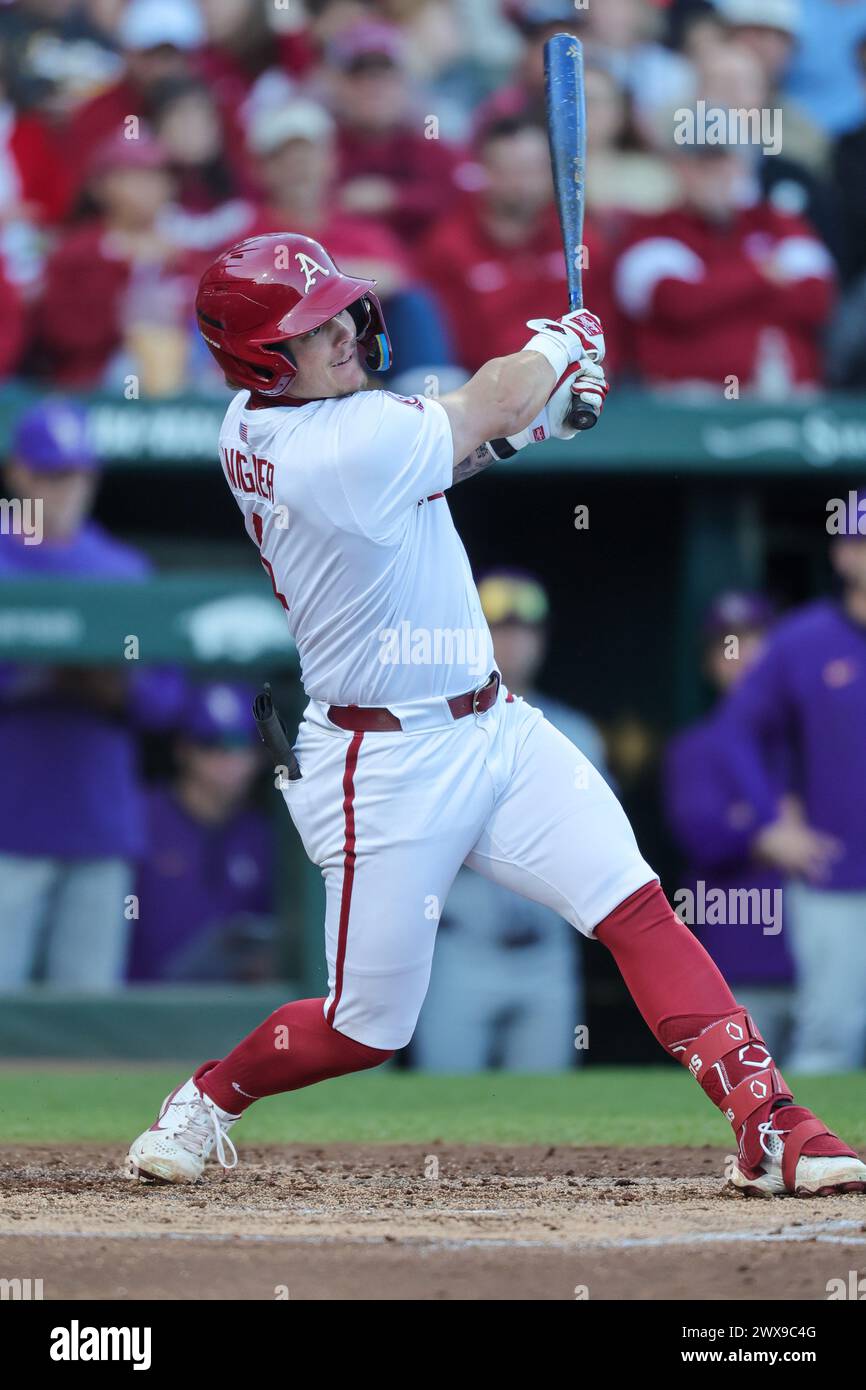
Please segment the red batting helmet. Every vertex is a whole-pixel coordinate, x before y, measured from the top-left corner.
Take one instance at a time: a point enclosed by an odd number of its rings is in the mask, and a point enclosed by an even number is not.
[[[287,346],[290,340],[323,324],[346,308],[355,320],[358,340],[370,370],[384,370],[390,365],[391,348],[379,299],[373,289],[375,281],[343,275],[320,243],[306,236],[287,233],[252,237],[227,250],[205,271],[198,288],[196,307],[199,329],[209,348],[230,382],[267,396],[279,397],[286,391],[297,371]]]

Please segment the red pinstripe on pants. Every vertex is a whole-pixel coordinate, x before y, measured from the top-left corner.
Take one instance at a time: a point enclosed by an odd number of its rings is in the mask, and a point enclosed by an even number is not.
[[[347,752],[343,783],[344,800],[343,807],[345,821],[344,864],[338,934],[338,944],[335,971],[335,985],[334,996],[326,1015],[328,1024],[333,1027],[335,1014],[341,997],[356,856],[355,849],[356,843],[354,805],[354,777],[360,748],[364,735],[361,730],[353,734]]]

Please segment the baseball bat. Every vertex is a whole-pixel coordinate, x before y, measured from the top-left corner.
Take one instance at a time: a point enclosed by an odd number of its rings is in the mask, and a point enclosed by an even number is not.
[[[571,35],[560,33],[551,37],[544,45],[544,62],[547,126],[556,203],[561,229],[566,266],[569,306],[572,311],[583,307],[583,287],[582,266],[585,199],[586,127],[583,52],[581,41]],[[598,415],[593,409],[575,398],[570,408],[568,421],[577,430],[588,430],[598,422]]]

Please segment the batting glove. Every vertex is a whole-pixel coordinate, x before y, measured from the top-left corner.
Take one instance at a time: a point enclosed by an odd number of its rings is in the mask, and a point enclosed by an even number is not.
[[[601,322],[597,316],[586,310],[575,310],[558,320],[548,319],[534,319],[527,322],[527,327],[535,330],[535,336],[525,345],[525,349],[540,352],[550,362],[557,374],[557,382],[570,365],[588,358],[592,362],[601,362],[605,354],[605,341]]]
[[[527,427],[512,435],[487,442],[487,447],[497,460],[503,460],[511,457],[518,451],[529,444],[543,442],[549,438],[553,432],[547,403]]]
[[[598,419],[602,411],[609,389],[602,367],[589,359],[585,359],[573,367],[557,385],[547,404],[552,436],[563,439],[572,439],[577,431],[568,424],[568,416],[575,397],[582,405],[591,409]]]

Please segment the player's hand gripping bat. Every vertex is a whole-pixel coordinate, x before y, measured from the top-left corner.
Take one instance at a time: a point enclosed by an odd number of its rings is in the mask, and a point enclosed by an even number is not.
[[[583,307],[582,261],[585,194],[586,127],[583,54],[581,41],[571,35],[560,33],[550,38],[544,45],[544,67],[548,134],[556,202],[563,239],[570,311]],[[599,413],[576,398],[569,409],[568,423],[576,430],[588,430],[597,423]]]

